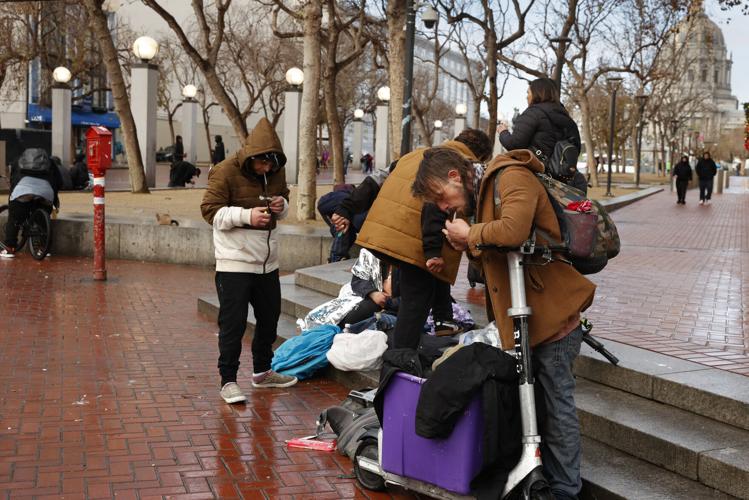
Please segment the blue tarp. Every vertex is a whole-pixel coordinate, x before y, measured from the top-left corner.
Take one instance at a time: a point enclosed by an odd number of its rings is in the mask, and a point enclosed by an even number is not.
[[[109,129],[120,128],[120,121],[118,115],[112,112],[106,113],[85,112],[74,109],[72,111],[72,126],[103,126]],[[51,123],[52,116],[52,112],[51,108],[40,106],[29,102],[27,109],[27,118],[29,122],[42,123]]]

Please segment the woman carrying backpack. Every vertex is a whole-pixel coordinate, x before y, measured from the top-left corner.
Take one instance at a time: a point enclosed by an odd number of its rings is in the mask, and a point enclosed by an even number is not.
[[[559,93],[555,82],[548,78],[540,78],[530,82],[527,94],[529,107],[514,121],[514,126],[512,134],[504,123],[499,123],[498,130],[500,143],[509,151],[520,149],[530,149],[545,165],[548,173],[554,173],[549,171],[549,164],[554,154],[557,142],[567,140],[574,149],[573,153],[574,159],[569,159],[571,169],[567,175],[552,175],[559,180],[585,192],[587,188],[587,182],[584,177],[576,168],[576,157],[581,148],[580,134],[577,126],[559,100]]]

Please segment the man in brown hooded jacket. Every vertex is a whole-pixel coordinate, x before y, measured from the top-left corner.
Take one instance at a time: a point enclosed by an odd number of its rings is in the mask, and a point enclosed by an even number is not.
[[[203,217],[213,228],[216,263],[216,287],[220,305],[218,321],[219,327],[219,354],[218,366],[221,377],[221,397],[228,403],[244,402],[246,398],[237,384],[237,374],[248,311],[248,303],[252,305],[257,322],[252,343],[253,370],[252,387],[287,387],[297,383],[296,378],[271,371],[272,347],[275,340],[281,302],[276,221],[287,216],[289,191],[286,184],[284,167],[286,159],[279,139],[268,119],[262,118],[248,136],[244,146],[235,154],[212,168],[209,174],[207,188],[201,204]]]
[[[575,381],[571,366],[579,353],[582,338],[580,315],[592,302],[596,286],[566,263],[556,260],[546,264],[526,267],[525,281],[526,299],[533,312],[528,322],[536,380],[542,385],[547,414],[544,422],[539,422],[542,433],[542,457],[545,475],[557,500],[576,498],[581,488],[580,465],[580,434],[574,399]],[[490,250],[479,250],[481,244],[511,247],[518,247],[529,238],[534,227],[542,230],[558,241],[561,236],[560,227],[544,187],[534,174],[543,172],[545,166],[528,150],[516,150],[494,158],[487,167],[479,189],[475,225],[469,226],[463,219],[446,223],[446,236],[454,248],[468,251],[481,262],[486,282],[488,314],[496,320],[503,349],[511,349],[513,345],[513,323],[507,311],[512,306],[506,254]],[[473,195],[473,184],[463,158],[441,148],[433,148],[421,163],[412,188],[414,194],[436,204],[443,210],[461,210]]]

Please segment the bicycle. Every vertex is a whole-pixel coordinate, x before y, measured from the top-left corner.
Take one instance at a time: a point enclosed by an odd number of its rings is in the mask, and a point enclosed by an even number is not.
[[[29,243],[29,250],[33,258],[40,261],[46,257],[51,247],[52,233],[50,214],[52,207],[47,200],[36,198],[31,201],[32,205],[29,215],[24,222],[20,226],[18,235],[16,253],[21,251],[27,242]],[[6,203],[0,206],[0,215],[8,211],[9,206]],[[0,240],[0,248],[7,249],[7,248]]]

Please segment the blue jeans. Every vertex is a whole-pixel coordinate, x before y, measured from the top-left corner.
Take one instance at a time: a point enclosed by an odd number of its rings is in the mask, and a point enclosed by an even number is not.
[[[582,331],[579,326],[564,338],[554,342],[537,346],[533,350],[533,363],[536,374],[536,382],[542,385],[546,410],[546,420],[539,423],[542,441],[541,449],[544,473],[557,499],[576,498],[582,487],[580,472],[581,452],[580,428],[574,399],[575,381],[572,371],[573,363],[579,353],[582,340]]]

